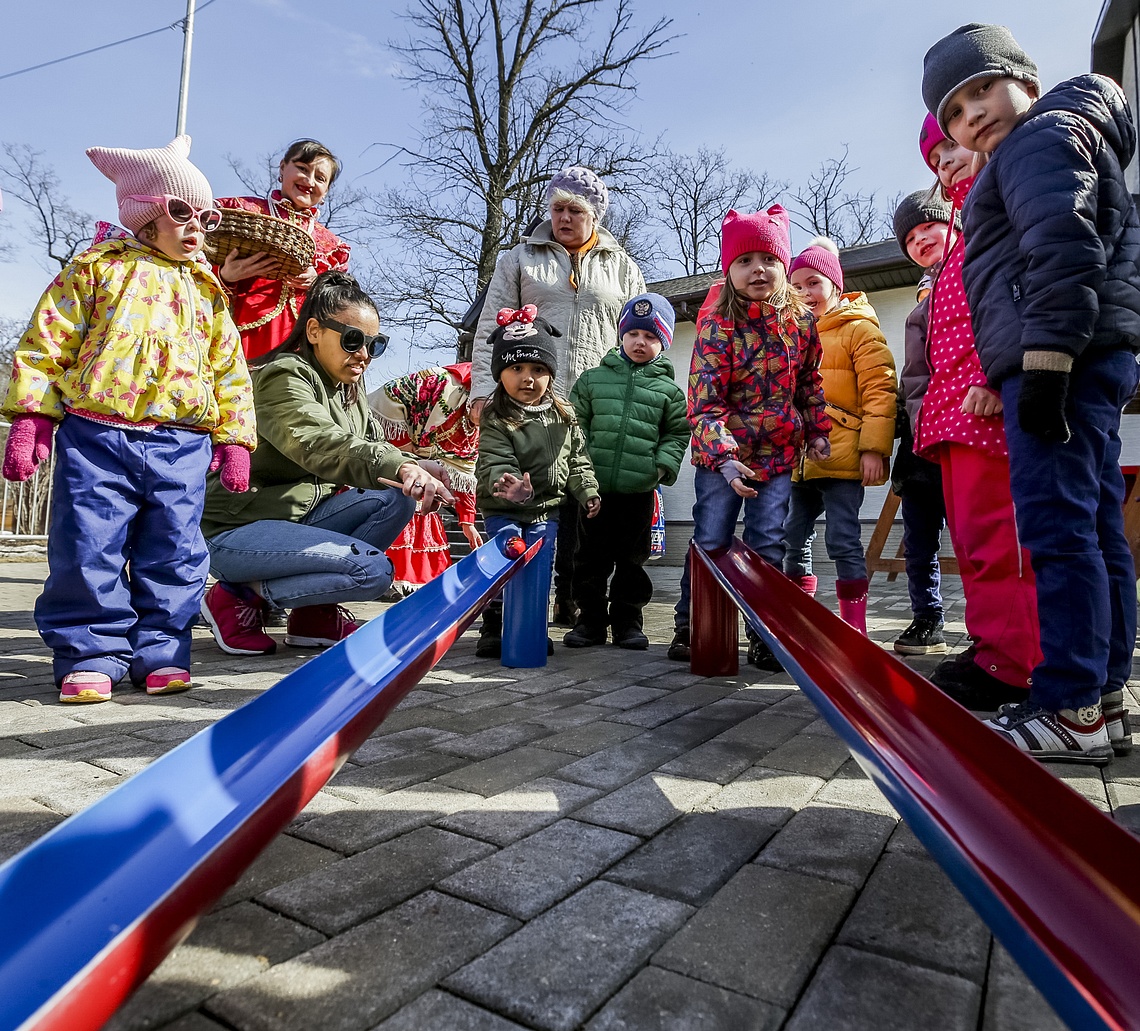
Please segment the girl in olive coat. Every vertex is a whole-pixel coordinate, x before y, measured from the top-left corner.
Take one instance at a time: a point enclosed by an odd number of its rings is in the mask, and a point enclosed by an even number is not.
[[[673,366],[662,353],[671,344],[675,316],[667,299],[653,293],[636,296],[624,305],[619,320],[620,347],[609,352],[598,367],[587,371],[576,381],[571,396],[598,479],[603,503],[599,518],[581,524],[573,580],[579,622],[563,639],[570,648],[605,643],[610,626],[615,644],[628,649],[646,649],[649,641],[643,632],[642,610],[652,595],[652,582],[643,567],[650,554],[654,492],[657,485],[674,483],[689,440],[685,395],[675,381]]]

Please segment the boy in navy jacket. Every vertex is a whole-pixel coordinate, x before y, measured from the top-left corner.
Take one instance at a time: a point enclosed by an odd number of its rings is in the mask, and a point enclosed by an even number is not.
[[[1019,536],[1030,553],[1036,576],[1043,662],[1034,669],[1029,701],[1002,707],[987,723],[1019,748],[1037,758],[1103,764],[1132,747],[1124,696],[1136,633],[1135,572],[1123,528],[1124,481],[1119,467],[1121,410],[1137,387],[1136,350],[1140,344],[1140,221],[1122,172],[1135,150],[1136,134],[1123,93],[1112,80],[1096,75],[1078,75],[1041,96],[1036,67],[1004,27],[973,23],[941,39],[925,56],[922,97],[947,135],[980,156],[981,169],[964,207],[965,261],[963,273],[981,363],[991,386],[1001,391]]]

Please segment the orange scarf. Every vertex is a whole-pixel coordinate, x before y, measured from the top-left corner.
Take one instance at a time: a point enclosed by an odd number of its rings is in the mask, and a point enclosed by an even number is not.
[[[579,285],[579,276],[582,257],[598,243],[598,235],[595,229],[589,240],[575,251],[570,252],[571,268],[569,279],[570,284],[573,290],[577,292]]]

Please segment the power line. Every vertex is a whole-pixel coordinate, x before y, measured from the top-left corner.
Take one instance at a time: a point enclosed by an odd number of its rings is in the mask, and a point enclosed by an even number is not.
[[[185,17],[172,23],[159,28],[52,60],[0,75],[0,80],[6,79],[37,70],[138,40],[170,30],[182,27],[185,22]],[[206,0],[196,8],[200,11],[217,0]]]

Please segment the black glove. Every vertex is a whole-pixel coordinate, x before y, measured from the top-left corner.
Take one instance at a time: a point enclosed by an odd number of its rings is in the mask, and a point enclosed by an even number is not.
[[[1068,372],[1035,369],[1024,372],[1018,398],[1018,419],[1022,430],[1050,443],[1066,443],[1071,436],[1065,413],[1069,376]]]

